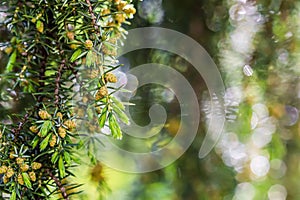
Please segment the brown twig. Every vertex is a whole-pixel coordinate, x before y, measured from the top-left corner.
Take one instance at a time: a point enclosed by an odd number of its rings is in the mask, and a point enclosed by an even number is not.
[[[94,27],[97,32],[98,30],[98,26],[96,24],[96,19],[95,15],[93,11],[92,5],[90,1],[91,0],[86,0],[87,5],[88,3],[89,8],[89,12],[92,18],[92,24]]]
[[[19,134],[24,125],[27,122],[29,117],[29,113],[26,113],[22,121],[20,121],[18,127],[13,129],[12,130],[12,131],[14,135],[14,140],[16,143]]]
[[[39,74],[39,85],[38,92],[42,92],[45,85],[44,83],[45,75],[46,67],[46,63],[43,59]],[[43,100],[43,95],[39,95],[37,99],[38,103],[42,102]]]
[[[57,75],[55,81],[55,88],[54,93],[55,99],[54,103],[57,107],[58,106],[60,97],[59,98],[60,83],[62,72],[62,70],[65,66],[65,60],[63,60],[57,72]]]
[[[59,189],[64,200],[70,200],[70,199],[66,191],[66,188],[64,187],[59,179],[53,175],[53,173],[48,169],[45,171],[48,173],[51,178],[55,183]]]

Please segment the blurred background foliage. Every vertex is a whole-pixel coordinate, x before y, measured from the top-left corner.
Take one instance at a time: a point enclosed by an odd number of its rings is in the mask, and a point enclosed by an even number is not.
[[[145,63],[153,62],[168,65],[181,72],[189,81],[197,94],[202,111],[198,134],[193,143],[183,156],[171,165],[161,170],[143,174],[130,174],[116,171],[99,163],[95,168],[88,165],[81,166],[76,172],[78,181],[84,182],[82,199],[93,199],[152,200],[156,199],[167,200],[204,200],[233,199],[237,200],[258,199],[282,200],[287,199],[300,199],[300,152],[300,122],[299,118],[300,78],[300,2],[296,0],[259,0],[255,1],[239,0],[174,0],[170,1],[156,0],[135,1],[137,12],[129,28],[155,26],[169,28],[186,34],[201,44],[211,56],[221,71],[226,89],[224,96],[226,111],[226,122],[224,132],[216,148],[203,159],[198,159],[198,152],[205,134],[206,124],[210,114],[208,92],[204,81],[191,65],[178,56],[163,51],[147,50],[131,52],[120,60],[125,64],[123,70]],[[180,106],[172,93],[166,88],[156,85],[148,85],[140,88],[131,100],[136,105],[130,109],[133,118],[138,124],[144,125],[149,122],[148,109],[155,103],[163,104],[168,114],[168,120],[160,134],[149,141],[149,148],[154,148],[173,138],[180,123]],[[131,149],[139,149],[137,141],[125,136],[123,141],[118,141],[118,145]],[[1,53],[1,68],[7,59],[5,55]],[[0,40],[6,37],[5,30],[1,30]]]

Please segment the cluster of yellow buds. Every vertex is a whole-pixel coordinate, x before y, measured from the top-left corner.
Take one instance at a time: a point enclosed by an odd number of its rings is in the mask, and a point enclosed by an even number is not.
[[[89,77],[93,79],[99,77],[100,72],[99,71],[98,69],[94,69],[90,71]]]
[[[64,122],[64,124],[67,128],[71,130],[75,128],[76,128],[76,124],[75,121],[71,120],[68,120]]]
[[[29,169],[29,164],[28,166],[25,162],[24,164],[24,160],[26,159],[20,157],[16,158],[16,162],[19,166],[21,171],[24,172],[28,171]]]
[[[9,53],[10,55],[13,50],[13,47],[9,46],[5,48],[4,51],[5,53],[9,55]]]
[[[62,120],[63,118],[63,114],[61,112],[57,112],[56,115],[58,118]]]
[[[38,133],[39,130],[37,126],[34,125],[29,128],[31,132],[36,133]]]
[[[61,138],[65,138],[66,134],[66,129],[62,127],[59,127],[58,129],[58,133]]]
[[[105,76],[105,81],[107,82],[116,83],[117,82],[117,78],[116,77],[114,74],[109,72],[110,73],[106,73]]]
[[[75,39],[75,35],[73,31],[69,31],[66,33],[67,37],[71,40],[74,40]]]
[[[6,174],[7,177],[9,178],[13,176],[15,172],[14,171],[11,167],[8,167]]]
[[[33,125],[29,127],[29,130],[34,133],[39,133],[37,135],[41,137],[42,136],[40,132],[39,131],[38,127],[35,125]]]
[[[38,162],[33,162],[31,166],[33,170],[37,170],[41,168],[42,166],[42,164]]]
[[[18,173],[17,180],[20,185],[24,185],[24,181],[22,176],[23,175],[19,174]]]
[[[89,50],[91,50],[93,46],[93,42],[90,40],[86,40],[84,44],[85,47]]]
[[[24,158],[22,158],[18,157],[17,159],[16,157],[16,162],[19,166],[20,165],[24,163]]]
[[[55,134],[52,134],[51,138],[49,142],[49,146],[52,147],[54,147],[56,143],[57,139]]]
[[[14,159],[15,158],[14,153],[15,152],[11,151],[9,157],[10,159]]]
[[[121,0],[114,0],[113,2],[113,6],[112,8],[108,7],[103,8],[102,12],[101,10],[101,15],[104,19],[106,17],[107,21],[106,22],[108,27],[120,27],[128,18],[131,19],[136,12],[136,9],[135,9],[133,4],[131,4],[127,1]],[[110,28],[110,30],[115,30],[112,28]]]
[[[85,115],[85,109],[81,108],[75,108],[74,111],[79,118],[83,118]]]
[[[25,164],[21,164],[20,167],[21,171],[24,172],[28,171],[29,169],[29,165]]]
[[[29,176],[31,180],[31,181],[35,182],[36,180],[36,176],[35,172],[31,171],[33,172],[29,172]]]
[[[48,112],[44,110],[40,110],[38,113],[39,117],[44,120],[50,119],[51,117],[51,116]]]
[[[95,98],[96,102],[97,101],[103,98],[104,96],[105,98],[108,94],[108,91],[106,87],[107,86],[102,86],[97,92]]]
[[[108,45],[103,45],[102,48],[102,52],[107,55],[112,56],[116,56],[117,55],[117,51],[116,48],[111,47]]]
[[[3,174],[7,172],[8,167],[4,165],[0,167],[0,174]]]
[[[122,1],[119,0],[115,1],[115,2],[117,6],[118,11],[122,12],[123,11],[126,15],[126,17],[131,18],[133,18],[133,16],[136,12],[136,10],[132,4],[128,4],[128,2],[126,1]]]
[[[119,25],[126,21],[126,15],[122,13],[117,13],[119,14],[115,14],[114,18]]]

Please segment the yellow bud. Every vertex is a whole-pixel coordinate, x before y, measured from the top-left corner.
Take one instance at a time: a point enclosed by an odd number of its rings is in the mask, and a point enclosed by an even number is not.
[[[39,131],[37,135],[40,137],[42,137],[41,131],[40,133]]]
[[[67,36],[70,40],[74,40],[74,35],[75,37],[74,32],[67,32],[66,36],[67,34]]]
[[[24,185],[24,181],[22,175],[20,174],[18,174],[17,180],[20,185]]]
[[[86,44],[84,44],[87,49],[91,50],[93,46],[93,42],[90,40],[86,40],[85,43]]]
[[[35,182],[36,180],[36,176],[35,172],[31,171],[33,172],[29,172],[29,176],[31,180],[31,181]]]
[[[12,159],[13,159],[15,158],[13,150],[12,152],[10,152],[9,158]]]
[[[56,116],[62,120],[63,118],[63,116],[61,112],[57,112],[56,115]]]
[[[20,44],[17,45],[17,50],[21,53],[25,52],[24,51],[24,45]]]
[[[100,106],[99,106],[95,107],[95,109],[97,114],[101,114],[102,110]]]
[[[122,11],[123,9],[127,4],[127,2],[125,1],[120,1],[117,7],[118,11]]]
[[[66,134],[66,129],[62,127],[59,127],[58,132],[58,133],[61,138],[65,138]]]
[[[94,133],[96,129],[95,126],[96,125],[90,124],[88,127],[89,131],[92,133]]]
[[[23,158],[18,157],[16,160],[17,164],[19,165],[23,164],[24,160]]]
[[[106,73],[105,75],[105,79],[107,82],[116,83],[117,81],[117,80],[116,76],[112,73]]]
[[[120,14],[116,14],[114,18],[115,18],[115,19],[118,23],[119,24],[120,24],[126,21],[126,17],[125,14],[119,13]]]
[[[85,114],[85,113],[84,109],[80,108],[79,110],[78,108],[77,115],[77,116],[83,118]]]
[[[36,23],[37,19],[36,18],[32,18],[31,21],[32,23]]]
[[[103,10],[102,10],[101,14],[102,16],[110,14],[110,10],[109,9],[105,9]]]
[[[28,171],[29,169],[29,165],[25,164],[22,164],[20,167],[21,171],[24,172]]]
[[[37,126],[33,125],[35,126],[32,126],[29,128],[31,132],[36,133],[38,133],[39,130],[38,130]]]
[[[3,183],[6,184],[9,180],[9,179],[5,174],[3,177]]]
[[[104,86],[102,86],[97,92],[95,98],[96,102],[97,101],[108,95],[108,91],[106,87]]]
[[[11,177],[14,175],[14,171],[10,166],[7,170],[6,175],[9,179]]]
[[[78,44],[74,44],[74,43],[70,45],[70,48],[75,50],[76,49],[80,46]]]
[[[38,32],[43,33],[44,29],[44,25],[42,21],[37,21],[36,26]]]
[[[6,54],[10,54],[13,50],[14,49],[10,46],[6,47],[4,51]]]
[[[92,69],[89,75],[89,77],[93,79],[98,77],[99,75],[99,71],[94,69],[93,71]]]
[[[124,11],[127,15],[132,15],[130,14],[134,15],[136,13],[136,9],[133,7],[127,7],[129,8],[125,8]]]
[[[84,96],[82,99],[83,104],[84,103],[87,103],[89,99],[87,98],[89,97]]]
[[[33,162],[31,166],[33,170],[37,170],[41,168],[42,166],[42,164],[37,162]]]
[[[68,129],[72,129],[76,128],[76,123],[75,122],[71,120],[68,120],[64,122],[64,125],[67,126]]]
[[[53,134],[50,140],[49,145],[50,147],[54,147],[56,143],[57,140],[56,135]]]
[[[40,110],[38,114],[40,117],[40,118],[44,120],[52,118],[51,117],[51,116],[48,112],[44,110]]]
[[[5,166],[1,166],[0,169],[0,174],[2,174],[6,173],[8,168],[6,167],[8,166],[3,165]]]

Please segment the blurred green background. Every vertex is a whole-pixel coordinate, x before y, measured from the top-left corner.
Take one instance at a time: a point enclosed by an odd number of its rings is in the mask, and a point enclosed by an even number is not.
[[[131,52],[125,57],[125,69],[145,63],[154,62],[171,66],[185,76],[196,92],[201,108],[201,120],[197,136],[192,144],[182,157],[166,168],[149,173],[135,174],[119,172],[101,164],[94,167],[83,164],[76,172],[78,181],[85,183],[82,199],[131,200],[208,200],[230,199],[239,200],[262,199],[279,200],[289,199],[294,200],[300,199],[300,147],[300,122],[299,118],[300,98],[300,1],[262,0],[255,1],[239,0],[163,0],[144,0],[135,2],[137,13],[127,29],[131,28],[152,26],[168,28],[184,33],[201,44],[211,56],[222,74],[226,90],[224,97],[226,112],[226,122],[224,132],[215,149],[203,159],[198,159],[198,152],[204,138],[210,111],[208,92],[204,81],[191,65],[182,58],[164,51],[150,50]],[[180,106],[175,97],[162,86],[148,85],[140,88],[131,100],[136,106],[131,107],[131,113],[134,120],[141,125],[149,123],[148,110],[155,103],[163,104],[168,114],[167,122],[159,135],[148,140],[149,149],[162,146],[174,137],[180,123]],[[139,148],[136,140],[125,137],[123,141],[118,142],[118,145],[131,149]],[[7,59],[4,53],[0,53],[1,67]],[[6,38],[5,30],[1,29],[1,41]]]

